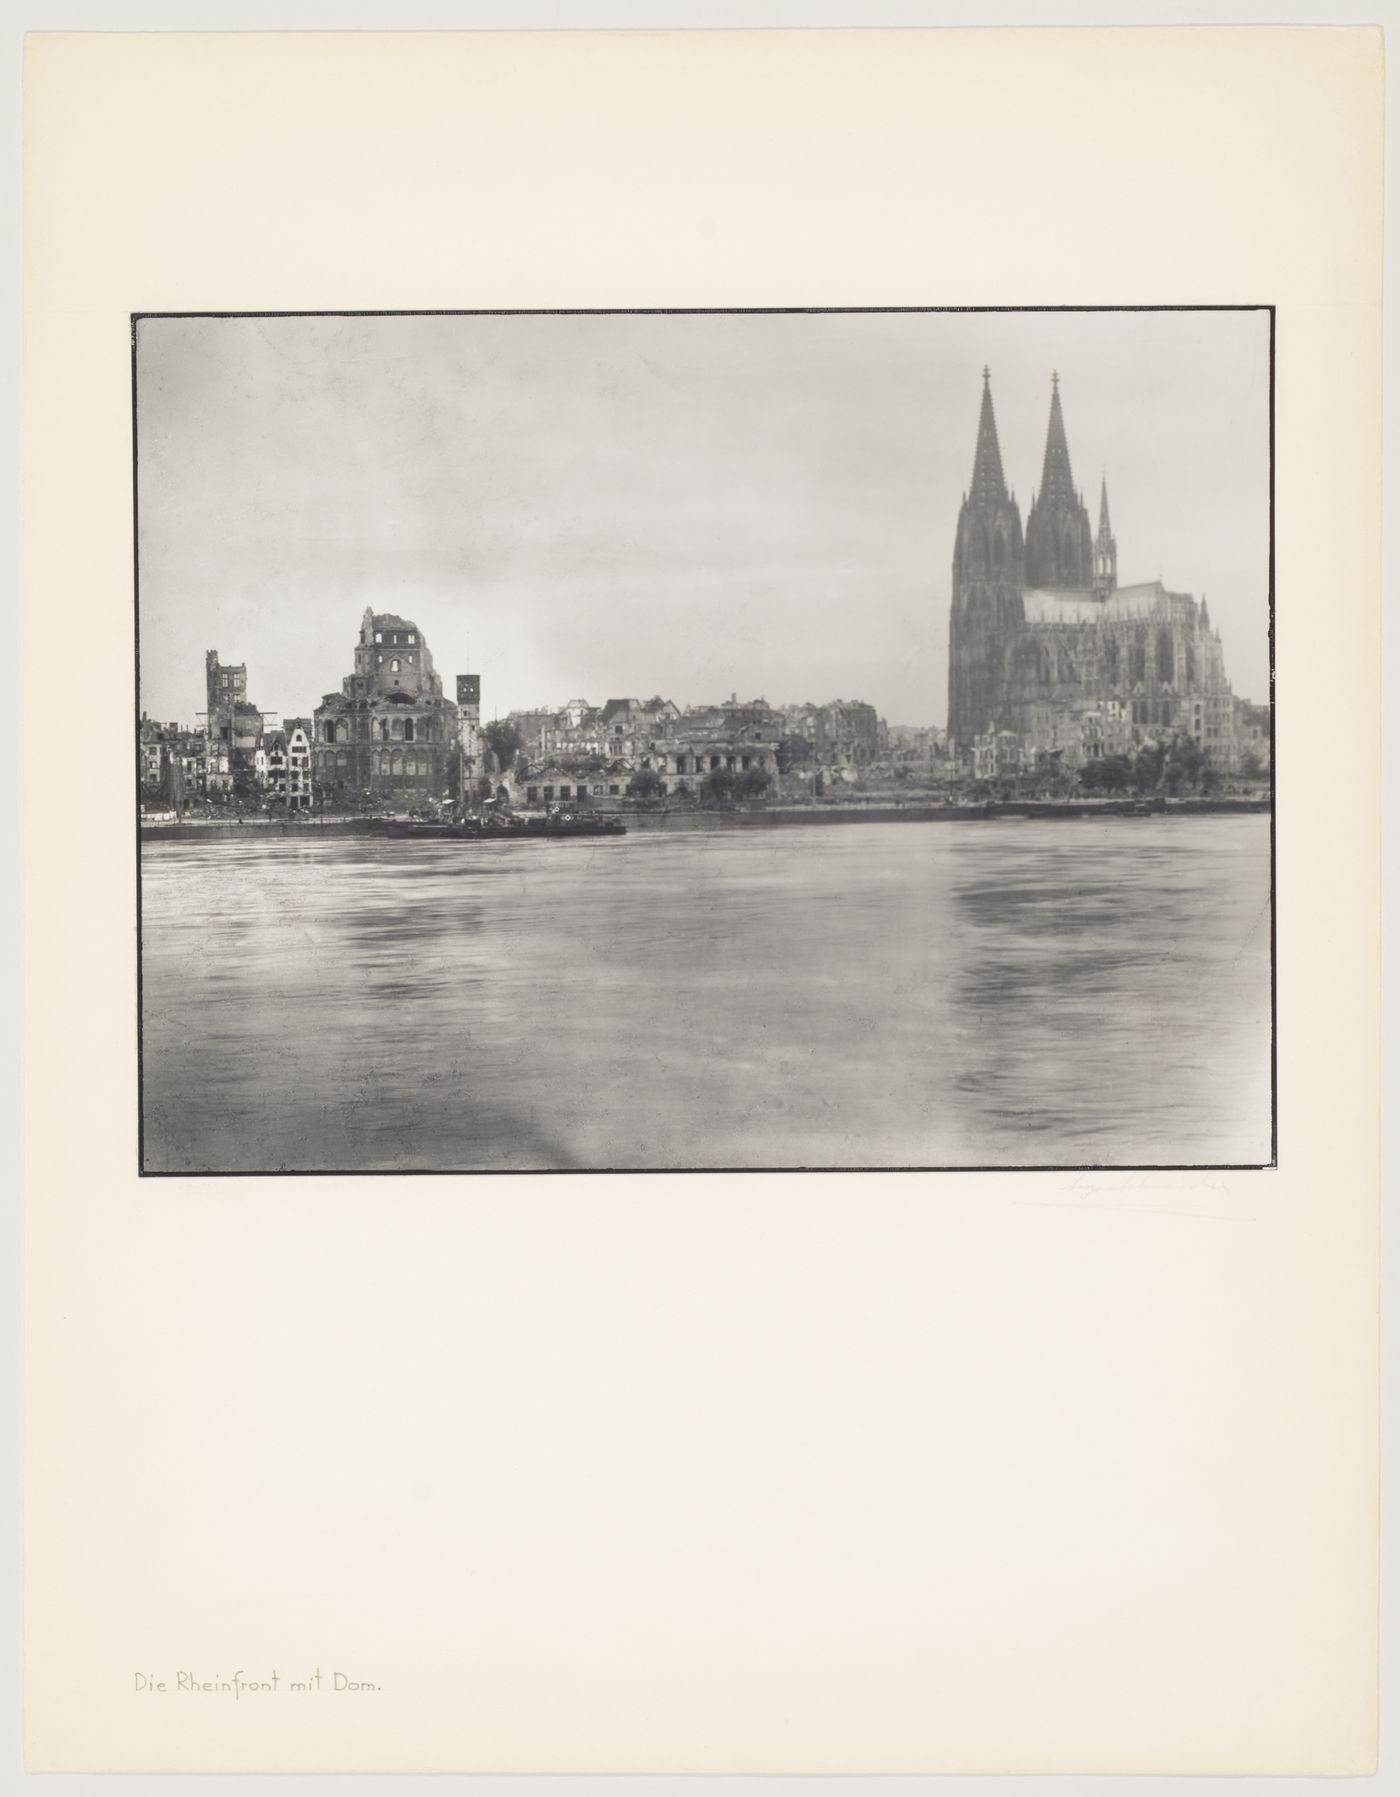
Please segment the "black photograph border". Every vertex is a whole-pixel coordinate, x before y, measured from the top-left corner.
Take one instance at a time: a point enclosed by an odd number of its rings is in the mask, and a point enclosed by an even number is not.
[[[890,315],[961,315],[1266,312],[1269,320],[1268,369],[1268,697],[1270,760],[1270,1159],[1258,1162],[1027,1163],[1018,1165],[830,1166],[523,1168],[357,1168],[229,1170],[149,1169],[145,1166],[145,1091],[142,891],[139,754],[134,756],[133,789],[136,907],[137,1175],[143,1179],[299,1179],[644,1177],[805,1174],[839,1178],[853,1175],[1079,1173],[1101,1174],[1277,1171],[1279,1164],[1278,1068],[1276,666],[1276,447],[1277,307],[1272,301],[1144,304],[897,305],[692,307],[367,308],[143,311],[130,313],[134,721],[140,729],[140,644],[138,326],[146,319],[270,319],[293,318]]]

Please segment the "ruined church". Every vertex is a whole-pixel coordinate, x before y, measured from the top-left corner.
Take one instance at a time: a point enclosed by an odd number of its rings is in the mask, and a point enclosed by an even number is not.
[[[1015,732],[1030,748],[1058,746],[1087,714],[1094,716],[1093,740],[1120,748],[1181,733],[1193,737],[1222,769],[1233,765],[1234,701],[1206,603],[1165,588],[1160,580],[1120,587],[1105,475],[1096,533],[1072,472],[1057,375],[1053,376],[1049,422],[1040,486],[1033,496],[1023,532],[1019,507],[1004,478],[988,372],[984,368],[981,410],[971,483],[959,512],[952,573],[948,730],[951,748],[966,754],[987,731]]]

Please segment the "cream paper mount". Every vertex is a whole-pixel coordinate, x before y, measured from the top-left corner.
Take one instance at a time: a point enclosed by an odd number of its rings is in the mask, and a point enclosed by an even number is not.
[[[32,1770],[1365,1773],[1375,1758],[1378,640],[1381,36],[1371,29],[54,36],[30,39],[26,70],[26,700],[37,719],[60,681],[82,745],[80,797],[57,798],[50,749],[27,735],[27,1735]],[[134,313],[464,309],[1211,304],[1277,309],[1274,465],[1278,1166],[1210,1175],[956,1174],[141,1180],[137,1161],[136,917],[128,722],[132,668],[131,318]],[[1346,777],[1318,740],[1332,707],[1345,717]]]

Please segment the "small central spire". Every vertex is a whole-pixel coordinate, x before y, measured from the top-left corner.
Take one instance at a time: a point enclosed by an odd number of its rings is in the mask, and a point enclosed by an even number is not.
[[[990,373],[989,366],[984,364],[983,374],[984,386],[989,387],[990,379]]]

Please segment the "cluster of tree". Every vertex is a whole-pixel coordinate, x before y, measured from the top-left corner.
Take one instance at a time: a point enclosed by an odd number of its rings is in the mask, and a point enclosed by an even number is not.
[[[1221,774],[1198,743],[1190,736],[1178,735],[1171,742],[1144,745],[1131,755],[1112,755],[1085,762],[1078,772],[1079,783],[1085,791],[1111,793],[1131,791],[1139,795],[1164,792],[1170,796],[1194,789],[1208,795],[1221,785]]]
[[[1065,768],[1061,751],[1038,751],[1033,768],[994,780],[978,779],[965,789],[974,798],[1070,798],[1083,793],[1142,796],[1163,794],[1176,797],[1191,790],[1207,796],[1219,790],[1224,776],[1193,738],[1180,734],[1170,742],[1144,745],[1132,753],[1109,755],[1084,762],[1075,773]]]
[[[498,771],[503,774],[508,773],[513,765],[523,746],[523,738],[517,724],[510,720],[493,720],[484,726],[482,734]]]
[[[763,768],[751,767],[740,772],[725,768],[713,769],[705,777],[700,790],[701,803],[722,804],[737,800],[749,801],[761,798],[766,794],[771,784],[771,776]]]
[[[711,770],[703,779],[698,792],[699,802],[706,805],[719,805],[737,801],[750,801],[762,798],[771,787],[771,776],[761,768],[754,767],[741,772],[724,768]],[[627,784],[626,792],[629,797],[644,800],[655,800],[666,792],[665,782],[655,770],[643,767],[634,773]],[[676,786],[676,794],[689,796],[691,791],[688,783],[683,781]]]
[[[659,798],[665,791],[665,783],[654,769],[642,768],[636,771],[628,782],[626,789],[627,796],[644,800]]]

